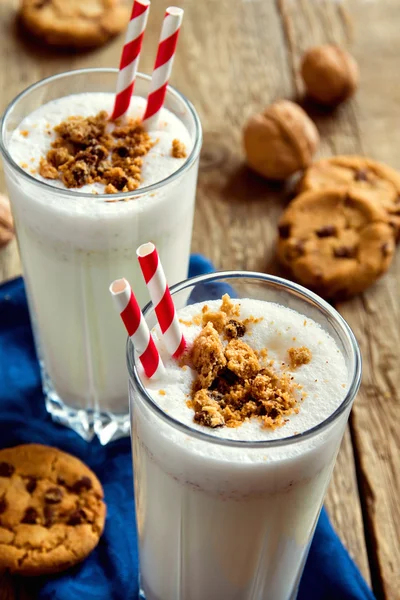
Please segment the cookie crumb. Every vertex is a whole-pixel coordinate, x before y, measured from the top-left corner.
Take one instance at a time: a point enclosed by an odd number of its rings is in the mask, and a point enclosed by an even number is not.
[[[185,320],[180,318],[179,321],[181,323],[187,327],[191,327],[193,325],[193,321],[191,321]]]
[[[177,139],[172,140],[172,156],[175,158],[186,158],[187,156],[186,148],[184,143]]]
[[[161,389],[159,391],[159,395],[165,396],[166,394],[165,390]]]
[[[155,144],[143,127],[139,119],[129,119],[126,124],[117,120],[114,129],[109,133],[109,124],[107,111],[102,111],[95,116],[86,117],[76,116],[69,117],[53,128],[57,136],[46,156],[42,157],[40,174],[45,178],[52,179],[60,179],[67,188],[79,188],[89,184],[98,183],[105,185],[105,194],[112,194],[137,190],[141,182],[141,171],[143,163],[143,158]]]
[[[59,178],[59,175],[57,169],[50,164],[46,159],[42,158],[40,159],[39,170],[39,174],[43,177],[47,179],[51,179],[54,180]]]
[[[290,366],[293,370],[301,366],[310,363],[312,357],[312,353],[307,347],[303,346],[298,348],[293,347],[288,349],[288,351],[290,362]]]
[[[245,336],[246,331],[246,327],[243,322],[236,319],[230,319],[226,325],[224,331],[225,335],[228,339],[232,339]]]
[[[226,365],[227,361],[225,357],[222,342],[216,330],[210,321],[201,331],[194,341],[191,353],[191,357],[194,367],[198,373],[198,383],[200,388],[208,388],[219,370]]]
[[[20,131],[20,134],[24,137],[28,137],[29,135],[29,131],[27,130],[24,130]]]
[[[293,382],[293,377],[287,373],[279,373],[274,369],[272,359],[267,366],[260,365],[260,358],[266,358],[269,351],[265,348],[257,352],[240,338],[240,334],[245,332],[245,327],[239,319],[229,319],[233,312],[239,317],[240,305],[234,304],[229,297],[225,294],[219,312],[212,313],[207,310],[202,314],[202,319],[208,315],[212,315],[194,341],[190,357],[192,365],[197,372],[197,377],[193,385],[191,394],[187,402],[188,407],[194,410],[194,422],[207,427],[237,427],[254,416],[259,418],[263,427],[274,429],[285,424],[287,415],[299,412],[298,402],[295,392],[301,388]],[[223,340],[229,339],[225,346]]]
[[[227,321],[227,315],[222,312],[211,312],[207,310],[205,311],[202,310],[202,322],[203,326],[210,322],[218,333],[222,333],[226,325]]]

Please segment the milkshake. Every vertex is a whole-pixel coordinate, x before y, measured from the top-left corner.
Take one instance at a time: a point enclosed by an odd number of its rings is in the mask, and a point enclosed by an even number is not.
[[[125,332],[113,313],[107,291],[109,281],[126,273],[132,282],[139,302],[145,304],[147,296],[135,256],[136,247],[149,239],[157,243],[169,281],[176,282],[186,278],[188,265],[200,144],[200,127],[195,111],[182,96],[170,88],[158,124],[146,134],[132,128],[127,132],[122,129],[128,120],[139,121],[145,109],[149,78],[139,76],[126,120],[119,124],[105,123],[113,108],[116,71],[112,70],[90,70],[60,75],[33,86],[14,102],[5,114],[2,137],[6,179],[15,219],[36,343],[42,370],[47,406],[55,418],[71,426],[88,440],[96,433],[104,443],[129,431],[128,400],[123,352]],[[71,168],[61,162],[64,153],[70,152],[71,140],[76,154]],[[99,138],[94,141],[83,139],[88,123]],[[97,132],[99,123],[104,130],[101,136]],[[93,121],[103,112],[103,120]],[[72,132],[68,129],[71,122],[75,128]],[[81,148],[82,161],[76,153]],[[106,165],[101,172],[99,164]]]
[[[169,357],[156,326],[153,330],[166,371],[162,379],[147,380],[128,346],[128,365],[130,372],[136,508],[139,533],[141,584],[147,600],[221,600],[288,600],[296,597],[298,584],[354,396],[359,386],[360,370],[358,350],[350,330],[333,309],[300,287],[269,276],[220,274],[206,277],[208,284],[187,282],[178,286],[174,294],[177,303],[186,296],[199,298],[199,286],[205,301],[184,306],[178,313],[189,350],[185,360],[178,362]],[[220,286],[223,279],[237,298],[215,300],[213,280]],[[154,325],[154,313],[149,309],[146,314],[149,324]]]

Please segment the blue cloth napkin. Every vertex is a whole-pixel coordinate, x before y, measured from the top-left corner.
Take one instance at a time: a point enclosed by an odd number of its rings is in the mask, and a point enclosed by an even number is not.
[[[138,600],[138,566],[137,543],[133,498],[133,486],[130,441],[126,439],[118,440],[103,448],[96,440],[88,444],[72,431],[53,423],[46,412],[41,387],[39,370],[34,349],[23,281],[19,278],[0,286],[0,448],[30,442],[35,442],[56,446],[77,456],[84,461],[96,472],[104,487],[108,513],[104,535],[95,551],[80,565],[61,575],[43,579],[33,579],[28,588],[36,592],[39,600]],[[373,595],[362,578],[360,573],[332,528],[324,509],[318,523],[301,583],[298,600],[374,600]],[[193,255],[190,264],[190,276],[213,272],[214,266],[201,255]]]

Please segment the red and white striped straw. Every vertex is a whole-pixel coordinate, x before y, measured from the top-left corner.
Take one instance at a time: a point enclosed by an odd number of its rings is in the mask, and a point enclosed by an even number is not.
[[[115,120],[123,116],[128,110],[135,83],[136,76],[142,44],[145,29],[149,12],[150,0],[134,0],[130,21],[128,26],[123,50],[121,55],[114,107],[111,120]]]
[[[139,262],[150,296],[153,303],[160,328],[163,335],[168,352],[176,359],[184,352],[186,345],[186,341],[181,331],[179,322],[166,279],[156,248],[153,243],[147,243],[140,246],[137,250],[137,254]]]
[[[124,279],[118,279],[111,284],[109,289],[117,309],[123,321],[129,336],[138,354],[146,375],[149,378],[155,378],[161,375],[164,371],[164,366],[152,336],[129,283]]]
[[[143,126],[148,130],[156,125],[159,117],[159,114],[163,106],[167,87],[171,73],[184,10],[176,7],[168,7],[166,11],[164,18],[155,62],[151,82],[145,113],[143,117]]]

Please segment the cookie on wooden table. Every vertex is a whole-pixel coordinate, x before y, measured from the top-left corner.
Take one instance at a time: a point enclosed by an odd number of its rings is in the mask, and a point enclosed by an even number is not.
[[[382,207],[353,190],[332,189],[305,192],[296,198],[288,207],[279,221],[278,258],[290,271],[296,280],[326,298],[345,298],[363,291],[388,269],[393,256],[395,247],[393,230]]]
[[[318,190],[340,186],[357,190],[377,204],[383,207],[388,215],[388,219],[395,231],[396,240],[400,240],[400,173],[386,165],[364,157],[355,155],[356,156],[337,156],[315,162],[306,170],[299,184],[299,191]]]
[[[22,0],[20,15],[21,21],[27,29],[41,40],[50,45],[66,47],[87,48],[101,45],[117,34],[124,30],[129,21],[132,3],[128,0]]]
[[[78,459],[55,448],[34,444],[28,444],[0,450],[0,570],[32,576],[60,572],[84,560],[97,545],[104,528],[106,508],[103,498],[103,489],[95,474]]]

